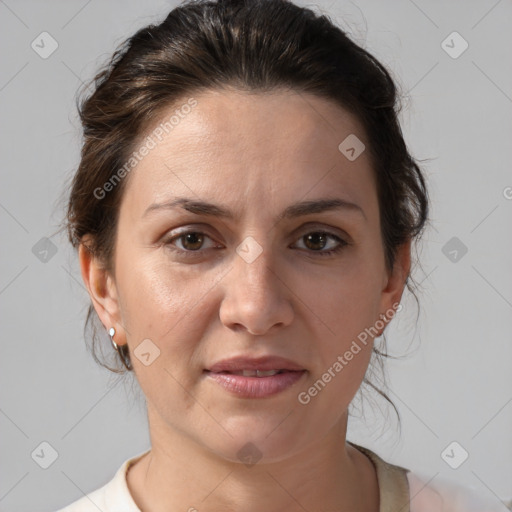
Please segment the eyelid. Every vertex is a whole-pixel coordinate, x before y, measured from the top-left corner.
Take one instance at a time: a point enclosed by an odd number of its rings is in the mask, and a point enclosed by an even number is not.
[[[353,243],[352,237],[343,229],[316,221],[311,221],[303,224],[298,228],[294,230],[290,236],[295,240],[299,235],[301,233],[307,234],[313,232],[322,232],[343,238],[348,243]],[[213,239],[216,237],[208,233],[211,232],[211,228],[208,224],[198,223],[192,223],[176,228],[177,232],[174,232],[172,236],[168,236],[169,232],[165,234],[162,238],[168,241],[172,239],[179,238],[180,235],[185,235],[191,232],[203,234]]]
[[[307,234],[316,233],[320,233],[326,235],[336,242],[336,246],[328,250],[319,250],[317,251],[300,248],[298,249],[312,256],[328,257],[334,255],[342,250],[347,246],[352,245],[352,239],[345,231],[338,228],[327,228],[317,223],[312,222],[302,225],[294,234],[294,245],[300,242]],[[219,249],[218,245],[213,247],[201,248],[195,251],[183,249],[175,246],[174,243],[190,233],[199,234],[211,240],[215,245],[215,239],[208,234],[208,228],[203,225],[186,225],[170,236],[165,236],[162,241],[164,246],[184,257],[196,257],[203,254],[206,250],[213,249]]]
[[[317,222],[309,222],[302,225],[299,229],[294,232],[293,236],[297,235],[294,233],[299,233],[322,232],[331,235],[336,236],[344,240],[348,244],[352,244],[353,240],[346,230],[328,224]]]
[[[304,237],[308,234],[313,233],[318,233],[326,235],[330,239],[335,241],[336,245],[332,248],[327,250],[319,250],[317,251],[300,248],[298,249],[304,251],[309,255],[320,256],[331,256],[339,252],[347,246],[352,245],[345,238],[338,235],[329,231],[320,229],[309,229],[300,236],[298,238],[294,245],[302,241]]]
[[[173,233],[172,235],[163,237],[162,242],[165,245],[172,245],[186,235],[191,233],[203,235],[204,237],[210,239],[215,245],[216,241],[211,235],[207,233],[207,229],[201,228],[195,228],[190,226],[178,231]],[[196,251],[187,250],[176,248],[179,252],[184,253],[197,253],[204,252],[205,249],[202,248]]]

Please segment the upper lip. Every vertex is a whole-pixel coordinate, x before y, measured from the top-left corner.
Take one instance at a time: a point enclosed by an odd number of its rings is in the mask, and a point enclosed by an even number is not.
[[[208,368],[207,371],[213,372],[251,370],[263,370],[261,371],[278,370],[303,371],[304,368],[290,360],[282,357],[274,356],[264,356],[256,358],[245,356],[239,356],[219,361]]]

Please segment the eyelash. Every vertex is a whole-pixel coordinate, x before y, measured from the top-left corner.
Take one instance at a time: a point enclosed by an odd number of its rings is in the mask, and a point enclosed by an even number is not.
[[[307,252],[324,257],[332,256],[345,248],[345,247],[350,244],[338,236],[330,232],[319,230],[311,231],[299,237],[299,240],[311,234],[321,234],[326,235],[340,244],[333,249],[326,251],[318,250],[320,251],[308,250]],[[187,257],[193,257],[202,252],[201,249],[194,251],[181,249],[177,249],[172,245],[174,241],[179,240],[190,234],[199,234],[211,239],[207,234],[196,230],[189,230],[181,233],[163,241],[163,242],[167,248],[174,252],[178,252]]]

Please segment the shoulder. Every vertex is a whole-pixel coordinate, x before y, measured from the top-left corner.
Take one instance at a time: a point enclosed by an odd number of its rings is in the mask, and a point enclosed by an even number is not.
[[[124,461],[110,481],[101,487],[95,490],[55,512],[98,512],[98,510],[105,512],[140,512],[131,495],[128,486],[126,476],[129,467],[146,454],[149,450]]]
[[[415,471],[386,461],[373,451],[349,441],[355,447],[367,455],[375,465],[380,488],[381,510],[405,510],[404,505],[409,504],[408,512],[506,512],[507,509],[512,511],[512,500],[510,496],[504,502],[490,492],[482,493],[453,481],[438,475],[430,476],[420,471]]]
[[[407,477],[409,485],[410,497],[410,512],[504,512],[507,508],[512,511],[512,500],[507,502],[502,502],[496,496],[485,497],[474,490],[470,488],[445,478],[436,477],[432,479],[421,473],[407,470]]]

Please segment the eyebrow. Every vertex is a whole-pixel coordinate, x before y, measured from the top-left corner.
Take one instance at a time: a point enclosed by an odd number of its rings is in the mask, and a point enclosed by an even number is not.
[[[324,198],[320,199],[300,202],[290,205],[278,216],[277,220],[290,219],[311,214],[335,210],[342,210],[359,213],[367,220],[364,210],[357,204],[338,198]],[[154,203],[147,208],[142,216],[145,217],[152,212],[163,210],[169,210],[179,207],[194,214],[210,216],[234,220],[236,217],[234,213],[224,207],[210,203],[189,198],[175,198],[163,203]]]

